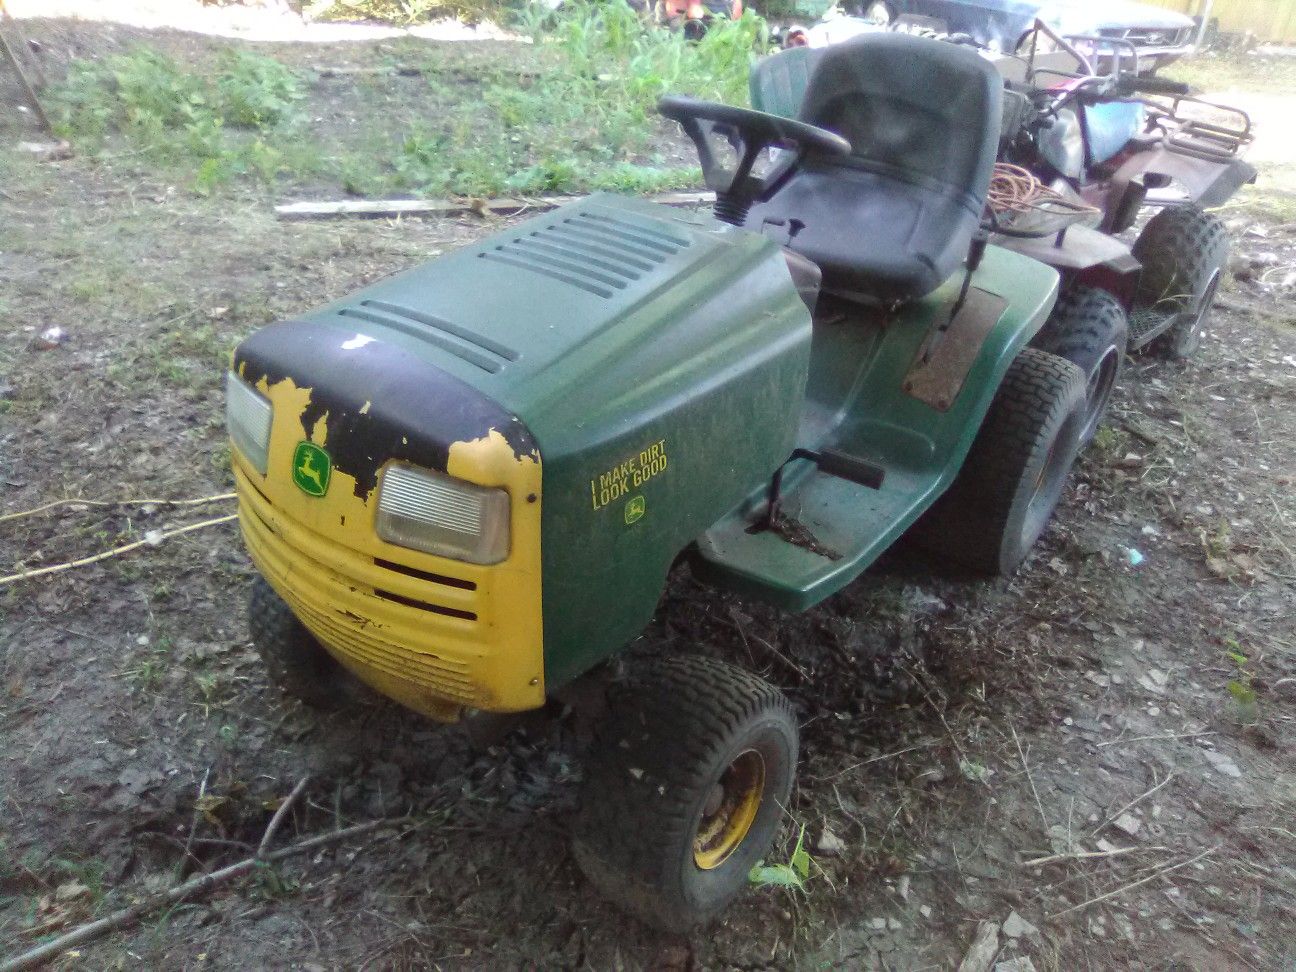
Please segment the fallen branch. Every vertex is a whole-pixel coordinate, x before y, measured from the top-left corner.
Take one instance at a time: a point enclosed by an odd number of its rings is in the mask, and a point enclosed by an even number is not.
[[[300,798],[310,779],[309,773],[298,782],[298,783],[277,809],[266,829],[255,855],[258,859],[265,859],[269,846],[281,824],[295,802]]]
[[[852,764],[837,772],[825,777],[806,777],[807,780],[814,782],[822,782],[835,780],[846,774],[864,766],[891,759],[913,752],[930,748],[940,743],[940,739],[931,739],[918,744],[868,758]]]
[[[1204,731],[1203,732],[1175,733],[1147,735],[1123,738],[1097,743],[1095,747],[1100,748],[1142,741],[1183,739],[1181,738],[1194,738],[1217,735],[1216,731]]]
[[[1173,771],[1168,774],[1166,778],[1115,812],[1111,814],[1101,823],[1090,832],[1090,837],[1095,836],[1129,810],[1165,786],[1176,776]]]
[[[231,492],[193,499],[173,500],[144,498],[138,499],[115,500],[64,499],[51,502],[30,510],[0,515],[0,523],[39,514],[64,506],[115,506],[136,505],[187,506],[203,505],[235,498],[237,494]]]
[[[1137,847],[1117,848],[1106,851],[1088,851],[1052,854],[1028,860],[1021,862],[1020,867],[1036,867],[1060,861],[1107,858],[1131,853],[1152,852],[1163,852],[1170,849],[1162,846],[1153,846],[1149,847],[1135,846]]]
[[[1174,871],[1197,862],[1219,850],[1222,844],[1217,845],[1191,858],[1174,865],[1160,869],[1145,877],[1051,915],[1047,916],[1050,920],[1055,919],[1091,906],[1143,885]],[[0,972],[6,972],[5,968],[0,968]]]
[[[385,826],[401,823],[405,818],[393,818],[367,822],[305,840],[262,856],[254,856],[191,880],[173,888],[147,897],[136,904],[79,927],[55,939],[0,964],[0,972],[18,972],[36,967],[53,959],[69,948],[100,938],[109,933],[132,925],[144,916],[161,908],[188,900],[244,875],[265,864],[306,853],[320,847],[365,834]]]
[[[582,198],[578,196],[564,195],[527,199],[501,198],[495,199],[435,200],[359,200],[307,201],[277,205],[274,212],[278,218],[288,220],[347,218],[392,218],[406,216],[444,216],[469,214],[507,216],[515,215],[524,211],[543,212]],[[669,206],[689,206],[711,202],[715,195],[710,192],[671,192],[649,197],[652,201]]]
[[[195,837],[202,813],[202,808],[211,771],[210,764],[205,771],[199,787],[191,816],[191,823],[186,840],[183,845],[183,854],[177,865],[176,876],[177,880],[184,876],[186,861],[193,856],[191,849]]]
[[[1010,729],[1024,770],[1046,835],[1048,833],[1050,826],[1037,790],[1026,755],[1014,725],[1010,724]]]
[[[30,570],[11,575],[0,577],[0,586],[41,576],[46,576],[109,559],[137,549],[144,546],[154,546],[166,539],[237,519],[237,514],[230,514],[167,531],[163,531],[151,538],[143,539],[87,557],[68,562]]]

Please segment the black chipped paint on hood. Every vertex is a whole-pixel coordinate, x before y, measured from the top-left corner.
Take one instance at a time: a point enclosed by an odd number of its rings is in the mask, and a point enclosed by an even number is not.
[[[304,440],[309,438],[317,422],[324,417],[328,431],[326,447],[336,470],[355,478],[355,494],[364,501],[376,486],[380,468],[391,459],[446,472],[452,444],[482,439],[494,430],[504,437],[518,458],[539,457],[538,448],[525,425],[491,398],[454,376],[379,339],[356,344],[354,336],[336,328],[304,321],[290,321],[264,328],[239,345],[234,355],[234,370],[253,385],[264,378],[270,386],[290,377],[299,388],[311,388],[310,402],[300,416]]]

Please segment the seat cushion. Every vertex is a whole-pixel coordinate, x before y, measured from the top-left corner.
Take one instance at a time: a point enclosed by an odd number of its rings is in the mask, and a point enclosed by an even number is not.
[[[763,105],[789,99],[802,71],[809,71],[798,119],[840,134],[852,143],[852,153],[844,158],[809,157],[767,200],[752,207],[745,223],[821,265],[824,289],[843,296],[892,302],[920,298],[938,286],[960,266],[978,226],[999,141],[1003,82],[992,66],[972,50],[944,42],[892,33],[865,34],[810,55],[778,62],[758,79]],[[794,219],[805,225],[793,237],[787,235]]]
[[[753,207],[745,223],[748,228],[760,231],[820,265],[824,289],[849,299],[891,302],[912,299],[934,290],[959,266],[979,221],[954,192],[901,182],[873,172],[834,167],[827,170],[802,169],[769,202]],[[793,219],[804,224],[790,240],[788,234]]]

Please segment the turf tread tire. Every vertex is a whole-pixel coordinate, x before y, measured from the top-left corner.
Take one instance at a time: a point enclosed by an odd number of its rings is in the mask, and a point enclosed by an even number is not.
[[[635,665],[627,678],[609,688],[609,711],[590,750],[573,839],[575,858],[592,884],[612,902],[655,928],[680,933],[711,919],[746,886],[749,869],[764,855],[777,832],[790,797],[797,756],[797,726],[792,706],[780,690],[753,674],[715,660],[683,655]],[[692,842],[702,801],[718,773],[732,758],[733,741],[755,727],[772,728],[786,747],[772,773],[767,760],[765,797],[746,839],[716,871],[692,871]]]
[[[337,710],[351,701],[343,668],[318,642],[264,578],[258,576],[253,582],[248,604],[248,622],[253,642],[272,682],[287,694],[316,709]]]
[[[1191,205],[1166,207],[1149,220],[1132,247],[1133,256],[1143,265],[1135,300],[1137,306],[1152,308],[1169,297],[1191,294],[1194,304],[1201,299],[1213,273],[1218,270],[1222,275],[1228,264],[1230,247],[1227,227],[1218,216]],[[1152,346],[1175,357],[1186,358],[1195,353],[1200,344],[1200,327],[1194,341],[1179,323],[1155,341]]]
[[[1079,434],[1083,416],[1085,381],[1075,364],[1037,348],[1026,347],[1010,365],[957,479],[921,522],[918,538],[926,547],[967,568],[981,573],[1007,575],[1015,572],[1043,531],[1058,499],[1054,496],[1042,515],[1028,516],[1030,474],[1046,461],[1054,438],[1062,451],[1056,457],[1068,470],[1079,448]],[[1056,493],[1064,486],[1065,473]]]
[[[1122,305],[1113,294],[1095,287],[1081,285],[1070,288],[1060,296],[1050,317],[1032,342],[1032,346],[1072,362],[1088,377],[1113,348],[1116,353],[1116,365],[1108,386],[1098,389],[1097,415],[1093,414],[1095,403],[1087,402],[1090,417],[1081,440],[1082,448],[1091,441],[1101,422],[1110,398],[1111,387],[1119,380],[1123,367],[1128,340],[1128,318]]]

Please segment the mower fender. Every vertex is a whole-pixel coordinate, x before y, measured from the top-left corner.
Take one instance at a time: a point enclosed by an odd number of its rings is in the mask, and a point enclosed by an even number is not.
[[[769,489],[759,489],[704,533],[697,543],[696,570],[704,580],[791,610],[805,610],[841,589],[871,565],[954,482],[1012,361],[1041,328],[1055,304],[1059,275],[1046,265],[991,245],[973,279],[962,308],[951,318],[962,279],[954,277],[929,296],[894,311],[860,308],[816,323],[807,410],[798,444],[800,455],[843,456],[877,471],[870,481],[840,476],[844,463],[819,464],[808,458],[793,458],[783,471],[781,509],[788,518],[781,529],[759,528],[768,508]]]

